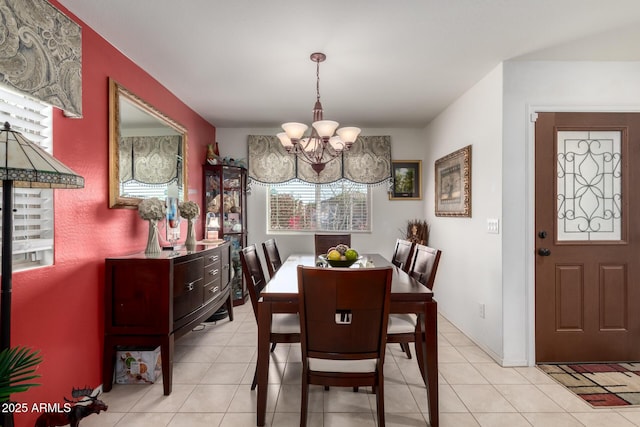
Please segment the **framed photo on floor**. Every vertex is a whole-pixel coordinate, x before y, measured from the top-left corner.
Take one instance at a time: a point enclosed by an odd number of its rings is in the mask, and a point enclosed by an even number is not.
[[[389,196],[390,200],[422,200],[422,160],[399,160],[397,161],[392,161],[392,170],[393,186]]]
[[[469,145],[435,161],[435,216],[471,217],[471,145]]]

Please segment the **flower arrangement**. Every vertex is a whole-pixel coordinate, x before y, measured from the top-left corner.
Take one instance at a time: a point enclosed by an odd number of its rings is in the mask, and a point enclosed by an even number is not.
[[[408,221],[407,222],[405,237],[408,241],[424,245],[428,245],[429,233],[429,227],[428,223],[424,220],[413,219]]]
[[[159,221],[165,218],[165,203],[157,198],[149,198],[147,199],[143,199],[138,206],[138,212],[140,216],[143,220],[154,220]]]
[[[179,204],[180,217],[191,220],[199,216],[200,212],[200,208],[198,204],[192,201],[186,201]]]

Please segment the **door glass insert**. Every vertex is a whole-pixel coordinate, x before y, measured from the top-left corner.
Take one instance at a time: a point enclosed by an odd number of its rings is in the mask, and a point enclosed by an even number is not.
[[[608,241],[621,239],[621,203],[622,197],[621,172],[621,131],[558,131],[557,137],[557,241]]]

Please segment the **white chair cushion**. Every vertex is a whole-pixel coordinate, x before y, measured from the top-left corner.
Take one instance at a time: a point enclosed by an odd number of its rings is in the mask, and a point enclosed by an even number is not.
[[[300,324],[299,317],[297,313],[274,313],[272,316],[272,320],[271,333],[300,333]]]
[[[347,360],[333,360],[314,358],[308,358],[309,365],[309,369],[313,371],[328,372],[339,372],[346,373],[351,372],[364,373],[375,372],[376,369],[377,359]]]
[[[417,323],[417,315],[413,313],[407,313],[405,314],[390,314],[389,319],[387,331],[388,334],[411,333],[415,332],[415,330]]]

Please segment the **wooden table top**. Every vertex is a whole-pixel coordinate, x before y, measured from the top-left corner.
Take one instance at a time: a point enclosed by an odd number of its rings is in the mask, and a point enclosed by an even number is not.
[[[406,273],[394,265],[379,254],[363,254],[362,259],[350,268],[366,268],[367,261],[371,261],[374,267],[385,267],[389,266],[393,267],[392,288],[392,301],[423,301],[432,299],[433,292],[412,278]],[[297,278],[297,265],[311,266],[315,266],[317,258],[312,254],[292,254],[286,260],[274,276],[267,284],[261,293],[262,298],[275,300],[280,299],[297,298],[298,291]]]

